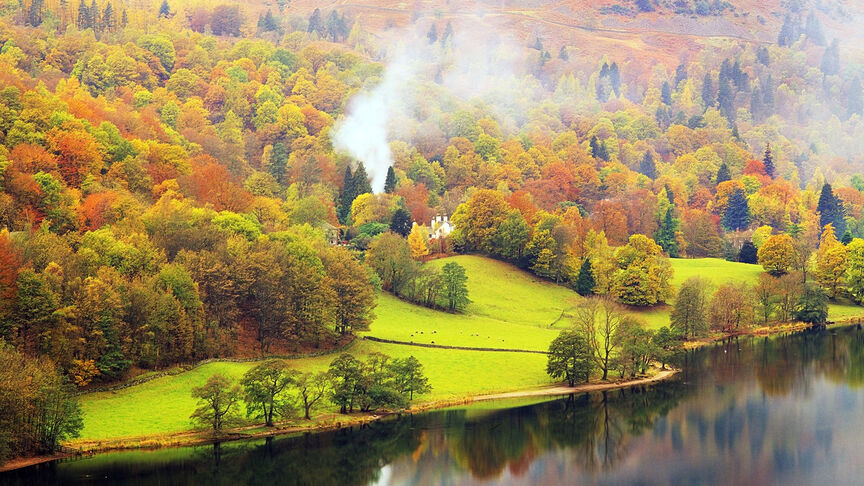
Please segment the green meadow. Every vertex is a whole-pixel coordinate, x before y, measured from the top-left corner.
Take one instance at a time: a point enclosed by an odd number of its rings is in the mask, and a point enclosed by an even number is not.
[[[545,350],[560,330],[569,324],[568,314],[580,297],[572,290],[541,280],[508,264],[476,256],[459,256],[428,263],[437,267],[454,260],[466,268],[471,302],[463,314],[452,314],[412,305],[385,293],[379,296],[375,322],[362,335],[397,341],[453,346],[506,349]],[[81,399],[85,426],[80,440],[97,440],[183,432],[192,428],[189,416],[196,406],[189,392],[218,372],[238,379],[256,363],[215,362],[175,375],[158,378],[143,384],[117,391],[85,394]],[[396,358],[413,355],[423,364],[433,388],[432,393],[420,397],[419,402],[457,399],[468,395],[517,390],[551,383],[545,372],[545,355],[532,353],[473,351],[419,347],[359,340],[348,351],[360,357],[376,350]],[[685,260],[676,258],[672,262],[675,272],[674,283],[676,287],[692,276],[702,276],[715,285],[734,280],[753,283],[761,272],[761,267],[712,259]],[[671,306],[662,307],[637,312],[650,328],[657,328],[668,324]],[[336,354],[291,360],[295,367],[307,371],[324,371]],[[831,305],[831,319],[846,318],[862,314],[862,309],[856,305]],[[336,412],[328,405],[318,412]]]

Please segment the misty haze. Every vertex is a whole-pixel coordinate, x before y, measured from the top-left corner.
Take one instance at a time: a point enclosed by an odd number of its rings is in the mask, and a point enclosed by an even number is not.
[[[321,1],[299,0],[20,0],[0,10],[0,485],[44,484],[551,485],[856,485],[863,475],[864,345],[864,5],[849,0],[511,0]]]

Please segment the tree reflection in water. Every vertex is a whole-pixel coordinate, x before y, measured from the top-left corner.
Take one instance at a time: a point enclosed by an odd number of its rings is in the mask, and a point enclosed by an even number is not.
[[[836,484],[854,484],[864,473],[864,461],[855,461],[864,419],[856,410],[864,401],[864,333],[857,328],[770,338],[730,339],[711,348],[688,352],[679,378],[656,386],[578,395],[519,407],[504,401],[500,410],[485,405],[405,416],[341,431],[204,447],[101,455],[85,460],[43,465],[0,476],[0,482],[14,484],[91,484],[95,478],[108,478],[112,484],[304,484],[329,485],[396,484],[470,484],[481,480],[502,483],[555,484],[584,481],[590,484],[807,484],[815,478],[826,477]]]

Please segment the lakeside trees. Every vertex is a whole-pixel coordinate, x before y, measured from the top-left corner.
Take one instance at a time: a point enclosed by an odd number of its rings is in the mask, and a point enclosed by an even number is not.
[[[245,408],[246,416],[262,419],[265,425],[272,427],[277,420],[294,418],[299,405],[305,420],[312,420],[312,414],[325,398],[340,408],[340,413],[367,412],[383,408],[393,410],[407,408],[416,395],[428,393],[432,389],[421,363],[413,356],[393,359],[383,353],[371,353],[364,362],[349,354],[343,353],[332,361],[327,372],[318,373],[302,372],[291,368],[286,360],[273,359],[262,362],[245,373],[238,383],[218,373],[211,376],[204,385],[192,389],[192,397],[198,399],[198,408],[190,415],[193,422],[207,426],[216,434],[239,418],[241,406]]]
[[[83,426],[82,415],[73,386],[64,378],[50,361],[44,358],[31,359],[0,341],[0,426],[0,462],[15,456],[31,454],[48,454],[56,452],[62,441],[77,437]]]

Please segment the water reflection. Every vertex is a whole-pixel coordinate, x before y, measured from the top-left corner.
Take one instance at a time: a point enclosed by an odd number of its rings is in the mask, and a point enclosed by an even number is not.
[[[864,332],[853,328],[837,331],[810,332],[782,338],[733,339],[711,348],[688,353],[679,379],[653,387],[577,395],[542,403],[499,409],[473,408],[446,410],[391,420],[335,432],[206,447],[101,455],[90,459],[44,465],[0,476],[0,483],[17,484],[231,484],[313,484],[320,485],[405,484],[636,484],[640,485],[713,484],[859,484],[864,474],[862,392],[864,381]]]

